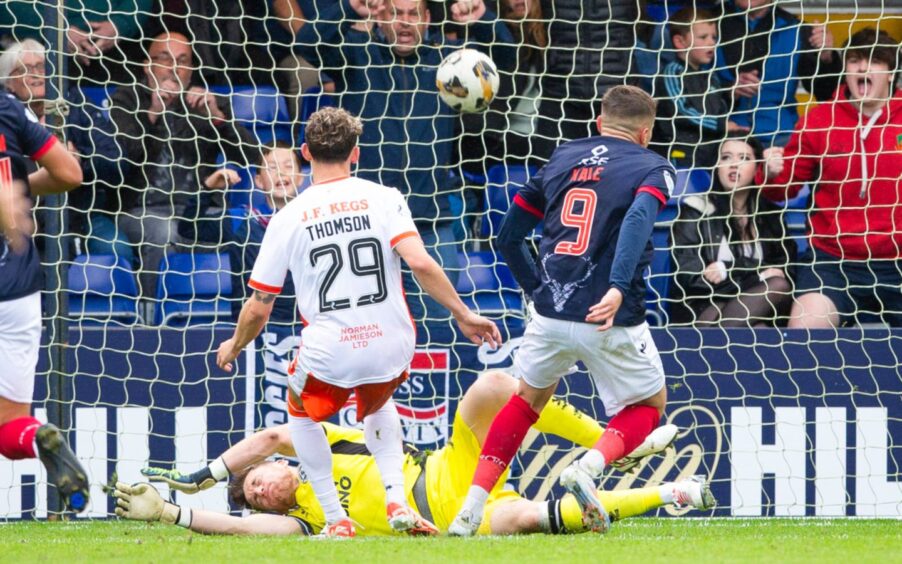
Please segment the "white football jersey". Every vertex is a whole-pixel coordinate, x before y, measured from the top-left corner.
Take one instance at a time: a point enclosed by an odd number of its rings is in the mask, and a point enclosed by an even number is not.
[[[253,289],[279,294],[290,269],[297,295],[298,307],[305,325],[297,368],[327,383],[351,389],[359,384],[389,382],[408,369],[415,347],[415,330],[402,287],[400,257],[392,251],[398,242],[409,236],[419,236],[405,200],[398,190],[353,177],[310,186],[271,219],[248,285]]]

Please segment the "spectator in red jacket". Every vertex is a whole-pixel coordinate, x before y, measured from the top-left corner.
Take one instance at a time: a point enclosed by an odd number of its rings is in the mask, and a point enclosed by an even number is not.
[[[893,91],[900,65],[900,45],[887,34],[868,28],[855,33],[846,44],[844,77],[834,99],[810,110],[798,125],[785,149],[775,147],[765,152],[766,168],[759,173],[759,182],[765,183],[764,194],[773,200],[784,200],[797,194],[805,183],[811,183],[813,190],[813,207],[809,217],[811,250],[799,270],[795,286],[796,300],[791,313],[790,327],[817,328],[838,326],[852,321],[862,312],[878,315],[891,326],[902,326],[902,184],[902,89]]]

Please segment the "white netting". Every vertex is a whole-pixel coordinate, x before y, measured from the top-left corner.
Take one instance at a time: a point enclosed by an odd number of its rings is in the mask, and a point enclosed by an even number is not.
[[[55,2],[9,1],[0,6],[0,33],[7,51],[14,42],[36,37],[47,49],[44,62],[29,44],[7,62],[6,87],[22,98],[64,91],[68,116],[32,99],[31,105],[80,156],[87,183],[64,197],[39,202],[39,243],[47,271],[45,340],[35,396],[36,412],[74,430],[69,436],[95,484],[89,516],[107,516],[112,506],[101,488],[115,475],[132,482],[146,463],[194,471],[254,428],[285,422],[285,373],[301,333],[290,298],[277,305],[277,317],[240,364],[237,377],[218,371],[210,354],[229,335],[263,231],[278,200],[265,192],[309,185],[309,168],[290,153],[303,142],[306,118],[321,105],[343,106],[364,119],[360,175],[403,190],[423,236],[469,305],[498,320],[509,344],[500,352],[477,351],[456,333],[448,316],[411,283],[406,288],[418,329],[419,350],[410,381],[398,394],[410,440],[428,448],[447,441],[457,399],[483,368],[506,366],[526,323],[523,296],[493,243],[515,192],[542,165],[561,138],[594,135],[600,95],[610,85],[631,81],[654,93],[662,113],[652,145],[679,168],[675,188],[654,229],[647,312],[668,375],[669,418],[687,429],[665,459],[644,467],[638,478],[617,479],[617,488],[699,472],[712,476],[726,515],[898,515],[902,394],[897,323],[902,314],[898,247],[902,186],[902,108],[898,97],[857,121],[829,122],[842,108],[811,124],[798,152],[811,166],[787,163],[768,196],[775,199],[729,217],[731,201],[708,196],[717,177],[728,127],[757,137],[764,147],[786,145],[797,120],[840,87],[871,89],[886,73],[847,83],[842,44],[867,26],[902,38],[902,10],[888,2],[706,2],[502,1],[501,19],[464,23],[454,20],[453,2],[425,2],[431,22],[412,0],[395,0],[388,25],[353,12],[360,3],[282,0],[252,2],[137,0],[66,3],[53,25]],[[499,95],[487,113],[459,116],[439,102],[434,77],[439,60],[465,42],[490,54],[503,74]],[[819,331],[718,330],[718,316],[770,325],[776,307],[783,327],[792,306],[792,281],[828,291],[844,321],[864,328]],[[0,461],[0,517],[46,516],[48,504],[40,463]],[[564,442],[530,434],[519,459],[519,485],[528,496],[545,496],[573,452]],[[721,41],[673,39],[666,23],[686,3],[709,11]],[[577,373],[561,388],[568,400],[601,420],[606,418],[585,373]],[[178,501],[227,510],[224,487]],[[808,267],[811,243],[838,260],[821,270]],[[763,156],[739,139],[728,158],[741,161],[745,150],[764,168]],[[682,43],[699,51],[699,69],[679,64]],[[419,18],[425,43],[409,56],[403,45],[418,38],[410,23]],[[889,47],[858,46],[879,62]],[[779,271],[768,286],[761,277],[769,268]],[[710,331],[692,327],[699,320],[713,321]],[[740,290],[750,299],[730,303]]]

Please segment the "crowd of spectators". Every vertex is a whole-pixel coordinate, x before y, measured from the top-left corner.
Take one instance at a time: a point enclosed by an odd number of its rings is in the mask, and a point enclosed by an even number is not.
[[[898,40],[872,28],[856,32],[840,49],[826,25],[806,23],[769,0],[728,0],[721,2],[610,2],[606,0],[269,0],[265,2],[202,0],[82,0],[67,2],[61,16],[70,87],[61,101],[46,99],[47,62],[43,4],[13,0],[0,5],[0,84],[24,102],[80,155],[85,181],[68,201],[74,252],[114,253],[136,268],[143,299],[155,301],[160,263],[169,251],[228,252],[237,273],[248,271],[268,219],[303,184],[302,164],[290,145],[263,145],[233,118],[227,92],[239,85],[275,87],[285,98],[292,121],[300,124],[303,94],[317,87],[365,122],[357,175],[403,191],[425,244],[454,280],[473,225],[460,219],[478,207],[482,189],[471,184],[496,163],[543,165],[560,142],[592,135],[601,96],[612,84],[633,83],[649,89],[659,102],[653,147],[680,169],[705,169],[711,173],[710,192],[685,197],[670,232],[675,275],[669,300],[673,324],[824,327],[856,322],[864,312],[892,325],[902,325],[902,229],[902,91],[896,89],[900,60]],[[440,102],[435,90],[435,70],[442,58],[464,44],[491,55],[501,74],[500,91],[487,112],[462,117]],[[453,341],[448,314],[407,276],[404,282],[421,342]],[[807,185],[813,190],[807,249],[797,259],[794,241],[785,227],[782,203]],[[250,202],[237,222],[228,213],[228,191],[241,180],[236,170],[255,168],[254,185],[265,197]],[[83,87],[116,85],[108,112],[84,101]],[[801,85],[819,103],[800,119],[796,94]],[[235,279],[236,294],[243,295],[243,281]]]

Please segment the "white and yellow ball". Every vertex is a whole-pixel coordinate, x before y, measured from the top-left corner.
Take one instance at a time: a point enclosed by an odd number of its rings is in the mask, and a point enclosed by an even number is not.
[[[436,77],[436,83],[441,99],[452,108],[463,113],[480,112],[485,111],[496,94],[499,87],[499,75],[496,66],[490,57],[474,49],[461,49],[448,55],[439,65]]]

